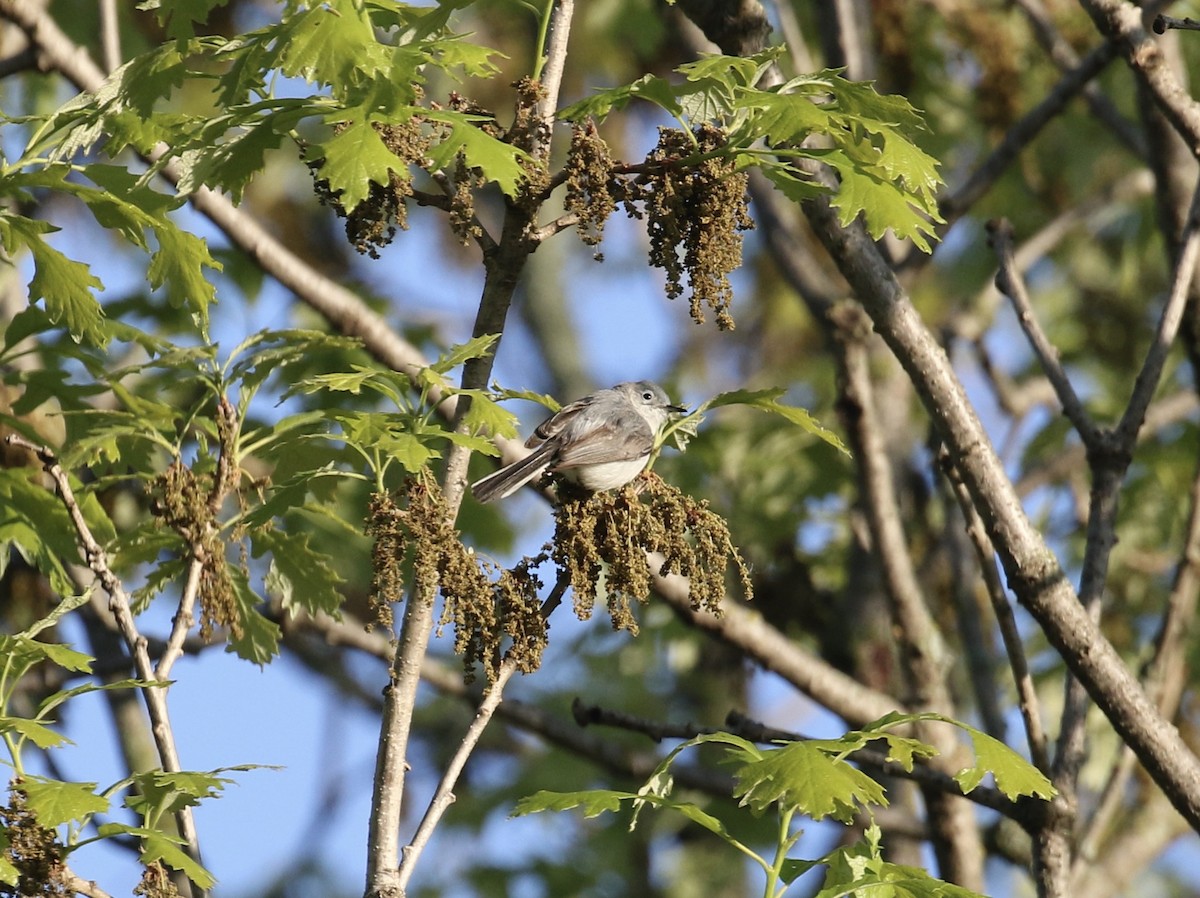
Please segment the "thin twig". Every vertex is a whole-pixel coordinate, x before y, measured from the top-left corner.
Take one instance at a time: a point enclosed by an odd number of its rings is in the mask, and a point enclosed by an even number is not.
[[[193,553],[178,606],[172,620],[172,628],[156,667],[156,676],[163,681],[168,679],[175,663],[184,653],[184,649],[188,636],[195,621],[194,610],[205,565],[204,559]]]
[[[662,758],[651,752],[632,752],[624,746],[583,733],[576,725],[527,703],[510,699],[499,704],[495,716],[515,727],[540,737],[547,743],[593,763],[617,776],[643,780],[653,772]],[[312,616],[301,614],[281,620],[286,638],[293,629],[302,629],[321,637],[328,645],[350,647],[389,663],[393,655],[392,641],[378,631],[370,631],[347,615],[338,621],[324,614]],[[477,691],[465,686],[461,672],[427,656],[422,663],[422,681],[440,693],[467,703],[475,710],[482,699]],[[728,798],[732,791],[732,781],[721,774],[688,765],[675,767],[676,779],[680,785],[716,797]],[[378,711],[378,695],[372,695],[373,708]],[[356,690],[365,701],[365,690]]]
[[[1106,42],[1088,53],[1076,68],[1066,73],[1044,99],[1009,128],[1002,140],[972,172],[964,183],[953,192],[946,195],[939,201],[939,212],[946,221],[937,229],[942,235],[983,196],[1049,122],[1055,119],[1084,86],[1100,74],[1117,55],[1118,50],[1111,42]],[[913,259],[928,258],[927,254],[915,253]]]
[[[1165,363],[1179,330],[1187,303],[1189,291],[1200,257],[1200,182],[1197,183],[1184,231],[1182,235],[1169,298],[1163,308],[1154,337],[1142,367],[1137,377],[1129,403],[1116,429],[1116,434],[1124,449],[1131,452],[1161,377]]]
[[[1149,694],[1165,716],[1172,717],[1177,712],[1187,671],[1185,658],[1189,635],[1200,594],[1200,466],[1192,480],[1188,526],[1180,559],[1155,643],[1154,654],[1146,665],[1142,679]],[[1126,804],[1126,788],[1136,766],[1136,758],[1126,746],[1112,770],[1080,840],[1076,866],[1078,876],[1080,865],[1095,863],[1113,820]]]
[[[843,225],[826,197],[803,203],[809,222],[913,382],[916,391],[961,471],[963,480],[990,534],[1013,592],[1041,626],[1052,645],[1080,679],[1123,739],[1132,745],[1149,773],[1193,826],[1200,827],[1200,762],[1174,727],[1158,712],[1127,668],[1121,656],[1079,604],[1078,596],[1053,551],[1030,521],[951,363],[924,323],[861,222]]]
[[[68,894],[74,894],[86,896],[86,898],[112,898],[112,896],[97,885],[94,881],[86,880],[68,868],[64,868],[59,875],[60,882],[68,890]]]
[[[965,520],[966,532],[972,543],[979,561],[979,567],[997,622],[1015,683],[1019,710],[1021,714],[1032,761],[1039,770],[1047,773],[1050,768],[1046,737],[1041,718],[1040,702],[1013,611],[995,565],[995,550],[976,509],[962,483],[956,468],[948,464],[943,465]]]
[[[642,734],[657,742],[667,739],[690,739],[698,736],[726,732],[759,743],[810,741],[813,737],[787,730],[766,726],[738,712],[731,712],[721,727],[706,727],[688,723],[680,724],[647,719],[595,705],[584,704],[577,697],[572,705],[572,715],[580,726],[605,726]],[[855,751],[846,759],[897,779],[905,779],[948,795],[964,799],[998,812],[1026,827],[1034,824],[1040,815],[1028,812],[1030,804],[1011,800],[998,789],[980,785],[965,794],[960,784],[953,776],[924,764],[914,764],[912,769],[888,759],[887,753],[867,748]],[[930,838],[929,832],[923,832],[921,838]]]
[[[1096,446],[1099,441],[1098,429],[1077,395],[1062,365],[1057,348],[1051,343],[1040,325],[1014,258],[1013,228],[1006,218],[988,222],[989,241],[998,258],[999,270],[996,279],[996,287],[1010,299],[1019,322],[1038,358],[1041,366],[1054,388],[1064,412],[1079,434],[1086,446]]]
[[[866,341],[871,326],[858,304],[847,304],[833,311],[835,346],[841,396],[839,406],[854,455],[875,558],[892,615],[902,668],[916,708],[956,716],[946,677],[949,667],[945,638],[934,621],[912,563],[898,504],[886,442],[875,405]],[[969,806],[941,793],[926,795],[931,839],[943,877],[976,891],[983,889],[983,848]],[[960,746],[954,734],[944,728],[923,723],[917,727],[919,736],[937,747],[939,754],[934,766],[958,765]]]
[[[1160,14],[1154,19],[1152,27],[1156,34],[1163,34],[1168,30],[1174,29],[1183,30],[1200,30],[1200,21],[1187,17],[1181,18]]]
[[[1066,72],[1079,66],[1079,57],[1070,44],[1057,29],[1041,0],[1016,0],[1016,4],[1022,11],[1031,25],[1035,38],[1060,70]],[[1148,154],[1145,138],[1129,121],[1124,118],[1114,105],[1094,83],[1089,82],[1083,86],[1081,93],[1095,117],[1105,124],[1120,141],[1140,158],[1145,159]]]
[[[157,679],[147,648],[147,640],[138,630],[132,612],[129,597],[120,579],[110,568],[105,550],[96,540],[76,499],[67,476],[49,447],[31,442],[13,433],[6,438],[6,443],[34,452],[56,485],[61,500],[69,515],[88,566],[94,573],[109,596],[109,607],[133,660],[137,677],[151,684],[140,688],[147,707],[154,739],[163,769],[167,772],[180,772],[181,768],[166,700],[167,684]],[[183,807],[175,815],[190,858],[201,863],[198,837],[190,808]],[[203,894],[201,889],[193,883],[196,894]]]
[[[445,812],[455,800],[453,790],[466,764],[501,702],[503,691],[508,681],[518,671],[519,663],[511,653],[502,663],[482,702],[478,706],[475,717],[446,768],[422,819],[409,845],[404,848],[398,883],[400,890],[405,890],[420,856]],[[554,587],[543,603],[541,613],[544,620],[558,607],[570,583],[570,578],[565,573],[560,575]]]

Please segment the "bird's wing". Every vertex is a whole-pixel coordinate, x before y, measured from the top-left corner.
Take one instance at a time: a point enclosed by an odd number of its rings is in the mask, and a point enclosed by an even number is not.
[[[525,446],[529,448],[533,448],[559,435],[578,415],[589,407],[594,400],[594,396],[588,396],[570,403],[540,423],[526,441]]]
[[[561,435],[558,451],[550,466],[555,470],[607,462],[629,460],[643,457],[649,454],[653,448],[655,435],[642,417],[632,410],[625,417],[588,427],[586,439],[569,431]]]

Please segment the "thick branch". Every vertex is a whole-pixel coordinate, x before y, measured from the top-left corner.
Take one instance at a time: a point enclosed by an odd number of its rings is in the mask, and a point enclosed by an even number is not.
[[[826,199],[804,206],[813,226],[881,334],[908,373],[920,397],[962,473],[963,480],[1002,561],[1010,587],[1043,628],[1046,635],[1150,773],[1193,826],[1200,829],[1200,762],[1148,699],[1119,656],[1081,605],[1052,551],[1027,518],[1016,493],[944,351],[925,326],[866,231],[859,222],[843,228]]]

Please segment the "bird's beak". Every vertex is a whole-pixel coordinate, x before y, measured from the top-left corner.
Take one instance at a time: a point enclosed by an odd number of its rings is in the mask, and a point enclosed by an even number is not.
[[[687,414],[688,411],[686,407],[674,405],[668,405],[667,408],[668,411],[675,414]]]

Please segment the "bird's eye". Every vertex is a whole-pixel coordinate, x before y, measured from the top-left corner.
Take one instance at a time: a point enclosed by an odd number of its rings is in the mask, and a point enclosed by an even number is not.
[[[644,401],[649,402],[654,399],[654,394],[650,391],[642,391],[641,397]]]

